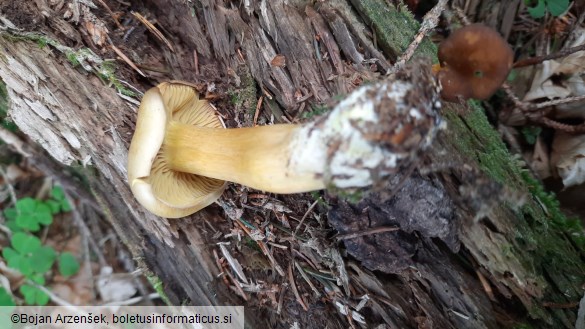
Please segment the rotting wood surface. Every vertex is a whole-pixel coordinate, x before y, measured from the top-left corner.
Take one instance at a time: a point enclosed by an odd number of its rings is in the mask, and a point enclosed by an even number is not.
[[[283,293],[282,312],[277,316],[276,307],[253,296],[246,303],[222,283],[213,253],[215,247],[203,222],[225,227],[224,211],[214,206],[181,221],[167,221],[148,214],[134,201],[126,182],[126,155],[135,119],[135,109],[93,75],[73,66],[52,45],[41,49],[35,42],[4,36],[0,40],[3,55],[0,64],[0,76],[7,85],[10,99],[10,115],[23,133],[63,165],[90,163],[98,174],[92,180],[92,193],[108,209],[107,216],[140,265],[148,268],[163,282],[164,290],[173,303],[189,302],[198,305],[245,304],[250,328],[288,328],[297,321],[301,328],[348,327],[347,319],[336,311],[331,300],[355,307],[366,292],[371,299],[361,311],[370,326],[383,323],[396,328],[500,328],[528,322],[534,327],[572,328],[577,308],[553,307],[578,302],[583,281],[582,251],[578,251],[570,239],[554,230],[538,232],[549,218],[538,205],[513,162],[489,129],[481,112],[446,109],[449,126],[420,164],[455,164],[428,177],[412,176],[394,198],[391,183],[354,206],[331,196],[328,200],[333,207],[329,212],[331,224],[344,234],[377,226],[398,226],[402,230],[359,237],[342,244],[353,257],[345,258],[345,268],[333,273],[346,278],[328,303],[311,296],[311,291],[300,277],[295,281],[310,309],[304,312],[289,288]],[[244,91],[247,74],[252,76],[265,100],[264,121],[287,122],[366,81],[379,79],[416,31],[416,23],[381,0],[325,1],[314,7],[308,1],[230,1],[210,0],[194,1],[191,8],[185,1],[152,0],[123,9],[118,1],[105,1],[113,8],[136,11],[155,19],[173,45],[174,52],[143,30],[139,36],[158,52],[132,52],[130,43],[124,48],[124,33],[110,33],[113,42],[132,55],[133,60],[143,65],[162,64],[166,73],[150,73],[151,83],[168,79],[180,79]],[[0,7],[8,18],[25,17],[13,22],[27,31],[42,31],[72,49],[87,47],[97,50],[95,35],[88,35],[83,21],[63,20],[63,11],[41,0]],[[230,126],[251,125],[251,114],[233,107],[222,110]],[[479,168],[485,169],[492,153],[498,156],[497,173],[508,187],[504,190]],[[520,194],[529,210],[514,208],[514,202],[504,203],[499,193],[509,200]],[[312,246],[300,246],[316,251],[332,244],[324,237],[317,238]],[[274,272],[265,278],[275,284],[289,283]],[[137,87],[148,88],[140,77],[125,73]],[[285,66],[272,62],[279,55],[285,58]],[[542,234],[552,235],[545,246]],[[564,261],[545,263],[560,256]],[[425,44],[423,54],[433,47]],[[23,24],[32,20],[39,25]]]

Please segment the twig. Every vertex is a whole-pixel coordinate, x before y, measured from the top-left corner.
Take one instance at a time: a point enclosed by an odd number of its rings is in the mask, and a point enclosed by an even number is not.
[[[257,122],[262,104],[263,100],[263,96],[260,96],[257,103],[254,116],[253,123],[254,126],[257,126]]]
[[[585,95],[578,95],[580,96],[565,97],[567,98],[553,100],[540,103],[530,106],[535,109],[539,109],[546,108],[546,107],[559,105],[573,103],[579,102],[585,100]]]
[[[166,44],[167,47],[173,52],[175,51],[171,43],[162,33],[162,32],[158,29],[149,21],[143,16],[140,13],[134,12],[131,13],[150,30],[159,40]]]
[[[228,280],[226,277],[225,271],[222,265],[222,263],[217,253],[216,249],[213,249],[213,253],[218,269],[221,272],[215,277],[219,278],[220,277],[222,278],[224,283],[228,288],[230,284]]]
[[[452,8],[455,13],[457,17],[464,26],[469,25],[470,25],[470,22],[465,13],[462,9],[456,6],[452,6],[454,7]]]
[[[303,224],[305,220],[315,207],[321,199],[321,197],[320,197],[312,203],[301,219],[295,230],[293,235],[296,237],[298,232],[300,228]]]
[[[533,122],[539,123],[547,127],[562,131],[568,133],[573,133],[571,134],[580,133],[585,133],[585,123],[577,125],[571,125],[559,122],[543,116],[543,117],[532,119]]]
[[[340,235],[335,238],[338,240],[346,240],[368,235],[382,233],[387,232],[391,232],[399,230],[399,228],[397,227],[378,227],[376,228],[368,229],[363,231],[351,233]]]
[[[133,305],[145,300],[152,300],[160,298],[160,295],[157,293],[151,293],[145,296],[140,296],[132,298],[122,301],[117,301],[103,304],[100,306],[126,306]]]
[[[565,57],[576,52],[585,50],[585,44],[581,45],[562,50],[551,54],[546,55],[527,58],[518,61],[513,64],[513,68],[517,68],[522,67],[538,64],[544,61],[549,60]]]
[[[224,272],[226,276],[233,284],[228,286],[236,292],[246,301],[250,300],[249,299],[245,292],[243,290],[240,284],[240,282],[235,279],[232,274],[226,271]]]
[[[281,285],[280,286],[280,292],[278,302],[277,310],[277,314],[281,314],[282,307],[283,305],[284,295],[286,291],[286,283]]]
[[[316,298],[321,296],[321,294],[318,290],[310,280],[310,279],[304,271],[302,267],[297,263],[299,262],[294,261],[294,264],[296,268],[303,278],[307,283],[313,291],[313,292]]]
[[[193,50],[194,66],[196,75],[200,75],[199,66],[198,54],[196,50]]]
[[[110,47],[115,51],[117,55],[121,57],[123,61],[124,61],[142,76],[145,77],[146,75],[137,67],[135,63],[131,60],[119,49],[112,43],[110,43]]]
[[[118,28],[122,30],[125,28],[118,22],[116,15],[108,6],[103,0],[97,0],[106,10],[108,12]]]
[[[101,267],[107,266],[107,262],[105,257],[101,251],[102,249],[98,247],[98,245],[94,239],[93,240],[93,235],[80,215],[77,207],[68,193],[65,193],[65,196],[71,208],[71,213],[73,218],[84,238],[86,239],[96,255],[99,263]]]
[[[439,0],[437,4],[424,16],[423,21],[413,41],[412,41],[404,52],[397,60],[393,67],[389,70],[387,74],[390,74],[395,72],[402,68],[405,64],[411,58],[418,47],[426,35],[438,25],[439,19],[447,4],[449,0]]]
[[[292,267],[289,263],[288,270],[288,275],[290,284],[297,301],[302,307],[305,311],[308,311],[308,308],[305,302],[300,295],[298,291],[293,277]]]

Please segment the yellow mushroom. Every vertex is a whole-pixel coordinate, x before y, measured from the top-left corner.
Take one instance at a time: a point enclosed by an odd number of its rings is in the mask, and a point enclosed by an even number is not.
[[[175,81],[162,84],[149,90],[141,102],[135,132],[129,151],[128,170],[129,183],[139,202],[152,213],[165,217],[184,217],[212,203],[222,194],[226,180],[272,193],[296,193],[317,190],[332,186],[339,188],[364,187],[410,164],[419,151],[430,144],[439,122],[437,109],[440,105],[430,67],[398,73],[394,79],[358,88],[341,102],[330,112],[314,121],[302,125],[284,124],[246,128],[224,129],[213,108],[206,100],[200,100],[194,87],[188,83]]]

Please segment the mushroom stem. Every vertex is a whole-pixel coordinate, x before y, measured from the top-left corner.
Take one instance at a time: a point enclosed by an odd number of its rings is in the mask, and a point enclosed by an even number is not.
[[[438,124],[436,92],[433,88],[429,71],[425,71],[411,80],[384,81],[380,83],[362,87],[352,93],[329,113],[315,121],[302,125],[278,125],[248,128],[226,129],[202,128],[171,121],[167,125],[163,154],[169,167],[177,171],[234,182],[269,192],[280,193],[299,193],[331,187],[346,188],[367,186],[411,163],[419,151],[430,144]]]
[[[301,129],[301,125],[275,125],[250,128],[222,129],[199,127],[175,122],[171,122],[167,127],[167,135],[164,142],[163,153],[167,163],[173,170],[234,182],[257,189],[277,193],[298,193],[325,188],[324,180],[318,177],[318,170],[304,166],[291,167],[291,151],[289,145]],[[204,140],[212,141],[207,143],[199,142]]]

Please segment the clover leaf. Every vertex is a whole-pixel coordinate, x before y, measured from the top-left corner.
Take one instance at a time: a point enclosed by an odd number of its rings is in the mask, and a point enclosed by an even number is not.
[[[0,287],[0,306],[15,306],[14,300],[13,300],[11,295],[6,291],[4,287]]]
[[[51,198],[45,202],[49,205],[53,214],[61,212],[68,212],[72,210],[72,208],[67,199],[63,190],[60,186],[54,186],[51,191]]]
[[[3,250],[3,255],[9,266],[19,271],[26,277],[31,278],[36,274],[43,274],[51,268],[56,258],[56,254],[53,248],[45,246],[41,246],[41,241],[35,236],[21,232],[17,232],[12,236],[11,243],[12,247],[5,247]]]
[[[34,232],[40,230],[40,224],[46,225],[50,225],[53,219],[51,210],[49,206],[43,202],[30,198],[24,198],[16,201],[16,224],[20,227]]]
[[[58,261],[59,265],[59,271],[62,276],[67,277],[74,275],[78,272],[80,267],[79,263],[75,257],[71,253],[67,252],[64,252],[60,254]]]
[[[48,304],[49,300],[49,296],[44,292],[38,288],[31,285],[24,284],[19,289],[21,293],[24,297],[27,304],[32,305],[37,305],[42,306]]]

